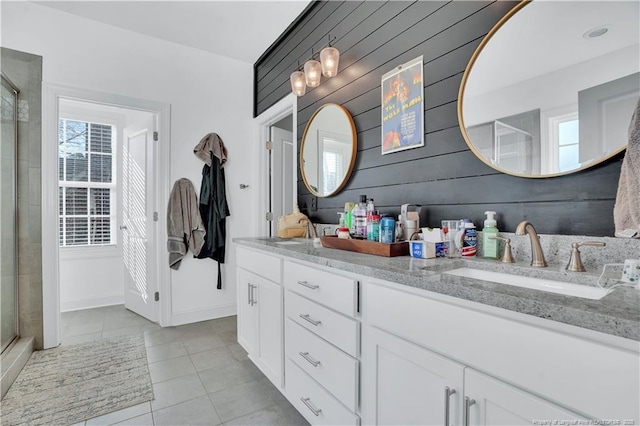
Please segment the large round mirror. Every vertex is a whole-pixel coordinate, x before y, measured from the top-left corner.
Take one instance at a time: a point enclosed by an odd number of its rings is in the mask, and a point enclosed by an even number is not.
[[[472,151],[485,163],[502,172],[523,177],[545,177],[567,174],[593,166],[622,151],[628,143],[628,127],[640,93],[640,1],[542,1],[521,2],[493,28],[475,52],[464,74],[459,94],[458,113],[461,130]]]
[[[348,111],[340,105],[330,103],[322,106],[315,112],[307,124],[304,133],[301,146],[300,159],[301,175],[308,190],[313,194],[319,197],[326,197],[336,194],[346,183],[354,166],[357,149],[357,137],[353,120]]]

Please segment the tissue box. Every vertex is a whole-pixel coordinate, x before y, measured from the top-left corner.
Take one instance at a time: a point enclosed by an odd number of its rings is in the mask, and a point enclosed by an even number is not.
[[[424,241],[419,240],[415,241],[409,241],[410,249],[410,256],[417,258],[425,258],[446,257],[448,252],[448,242],[438,242]]]

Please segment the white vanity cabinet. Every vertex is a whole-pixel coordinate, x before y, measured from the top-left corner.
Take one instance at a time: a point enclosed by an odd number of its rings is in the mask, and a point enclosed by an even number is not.
[[[492,425],[550,424],[555,420],[612,419],[638,421],[640,398],[638,383],[640,367],[637,353],[613,347],[579,336],[574,336],[493,314],[490,309],[475,309],[472,303],[462,306],[444,297],[433,297],[427,292],[414,289],[407,291],[392,283],[367,283],[364,289],[364,307],[362,401],[363,421],[367,424],[445,424],[448,412],[449,424]]]
[[[254,363],[277,387],[282,388],[283,382],[283,291],[281,283],[282,259],[267,255],[263,253],[238,247],[237,251],[238,325],[238,341],[244,348]]]
[[[357,318],[359,303],[358,293],[359,285],[355,279],[301,263],[284,260],[285,310],[285,392],[288,399],[312,425],[358,425],[360,364],[360,323]]]

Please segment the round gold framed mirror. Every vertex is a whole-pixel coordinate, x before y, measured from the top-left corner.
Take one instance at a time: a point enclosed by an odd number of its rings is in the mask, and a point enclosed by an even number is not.
[[[314,195],[320,197],[327,197],[337,194],[344,186],[350,177],[355,161],[357,150],[357,136],[353,120],[349,112],[339,104],[329,103],[320,107],[312,116],[306,126],[302,139],[300,155],[300,166],[302,178],[307,189]]]
[[[515,176],[537,178],[564,175],[594,166],[624,150],[628,142],[628,127],[640,93],[640,1],[577,1],[563,2],[534,0],[520,3],[505,16],[486,36],[472,57],[463,76],[458,99],[458,115],[460,127],[467,144],[477,157],[494,169]]]

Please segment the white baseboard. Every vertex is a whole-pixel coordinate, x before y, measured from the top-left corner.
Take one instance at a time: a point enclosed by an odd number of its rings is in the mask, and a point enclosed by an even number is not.
[[[172,325],[175,326],[225,317],[235,315],[237,314],[236,304],[231,304],[227,305],[219,306],[211,308],[201,309],[186,311],[172,313]]]
[[[83,298],[64,301],[60,301],[60,308],[61,312],[65,312],[79,310],[122,304],[124,303],[123,295],[100,296]]]

